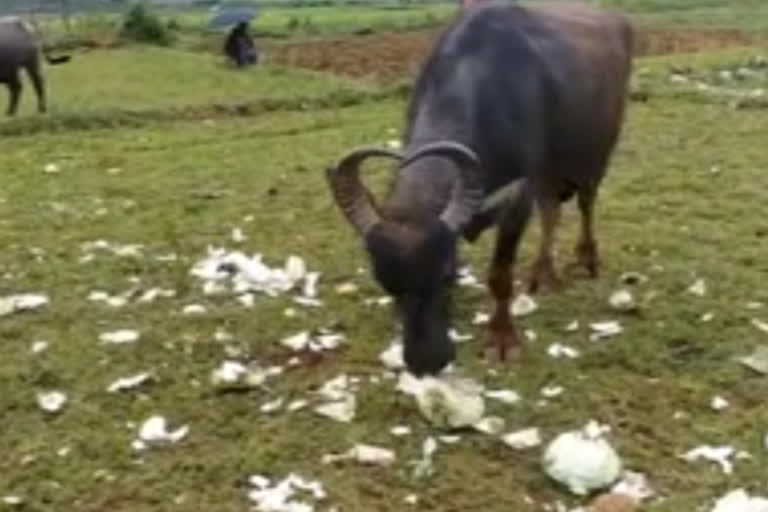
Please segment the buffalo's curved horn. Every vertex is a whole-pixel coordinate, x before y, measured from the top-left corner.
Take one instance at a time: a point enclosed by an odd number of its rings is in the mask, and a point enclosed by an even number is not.
[[[370,193],[359,179],[360,167],[364,160],[371,157],[386,157],[401,161],[404,155],[394,150],[386,148],[364,146],[352,150],[343,157],[336,166],[326,169],[326,175],[335,201],[345,216],[355,229],[363,236],[373,227],[380,222],[381,218],[372,201]]]
[[[417,151],[407,157],[403,166],[426,156],[440,154],[454,158],[459,161],[460,179],[453,190],[451,200],[441,214],[440,218],[453,232],[459,232],[481,206],[483,193],[483,188],[479,183],[481,167],[479,159],[473,150],[462,144],[452,141],[438,141],[421,146]]]

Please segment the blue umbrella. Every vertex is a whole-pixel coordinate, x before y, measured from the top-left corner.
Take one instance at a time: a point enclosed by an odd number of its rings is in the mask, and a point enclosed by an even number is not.
[[[243,22],[248,23],[259,15],[255,9],[243,7],[244,8],[232,8],[220,10],[209,23],[209,28],[223,28]]]

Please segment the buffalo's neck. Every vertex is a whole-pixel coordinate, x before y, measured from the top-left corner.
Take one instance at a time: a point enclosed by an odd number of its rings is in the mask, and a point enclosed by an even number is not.
[[[404,149],[405,155],[413,154],[426,144],[442,141],[458,142],[475,151],[474,135],[477,113],[473,98],[477,91],[474,62],[470,58],[458,57],[447,66],[443,63],[432,63],[430,71],[422,75],[411,98],[407,116]],[[399,170],[387,207],[395,217],[399,216],[406,221],[427,222],[440,214],[449,202],[453,188],[459,178],[458,163],[452,158],[434,155],[423,158]]]
[[[473,147],[473,139],[475,111],[470,102],[456,94],[447,94],[441,95],[435,92],[425,94],[418,106],[413,106],[407,129],[405,143],[407,154],[428,143],[447,140],[464,144]]]
[[[445,53],[440,51],[430,58],[416,84],[410,100],[407,116],[406,144],[417,145],[437,140],[451,140],[463,143],[471,146],[477,112],[476,107],[480,91],[478,79],[482,74],[473,55],[464,55],[460,52],[449,51]]]

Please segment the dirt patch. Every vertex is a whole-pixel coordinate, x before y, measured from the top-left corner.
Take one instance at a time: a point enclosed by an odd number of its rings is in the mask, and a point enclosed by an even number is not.
[[[430,49],[434,39],[438,34],[438,30],[420,30],[410,32],[382,33],[366,36],[351,36],[340,39],[311,41],[276,45],[270,49],[271,59],[281,64],[327,72],[357,78],[371,76],[381,80],[388,80],[406,77],[416,70]]]
[[[290,66],[310,69],[358,78],[363,77],[373,77],[379,80],[389,80],[413,76],[439,33],[437,29],[407,32],[381,33],[364,36],[352,36],[340,39],[307,41],[272,45],[268,50],[273,61]],[[704,51],[727,47],[752,44],[766,38],[761,34],[730,30],[654,29],[639,29],[636,45],[638,55],[659,55],[675,53]]]
[[[722,29],[701,29],[697,30],[689,29],[656,29],[646,28],[639,31],[636,43],[636,54],[643,56],[652,56],[679,53],[687,53],[707,51],[736,46],[752,45],[765,40],[765,35],[761,33]]]

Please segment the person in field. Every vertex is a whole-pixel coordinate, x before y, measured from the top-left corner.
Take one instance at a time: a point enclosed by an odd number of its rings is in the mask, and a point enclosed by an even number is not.
[[[234,27],[227,37],[224,47],[224,53],[239,69],[254,64],[258,63],[258,54],[256,50],[254,40],[250,33],[246,22],[241,22]]]

